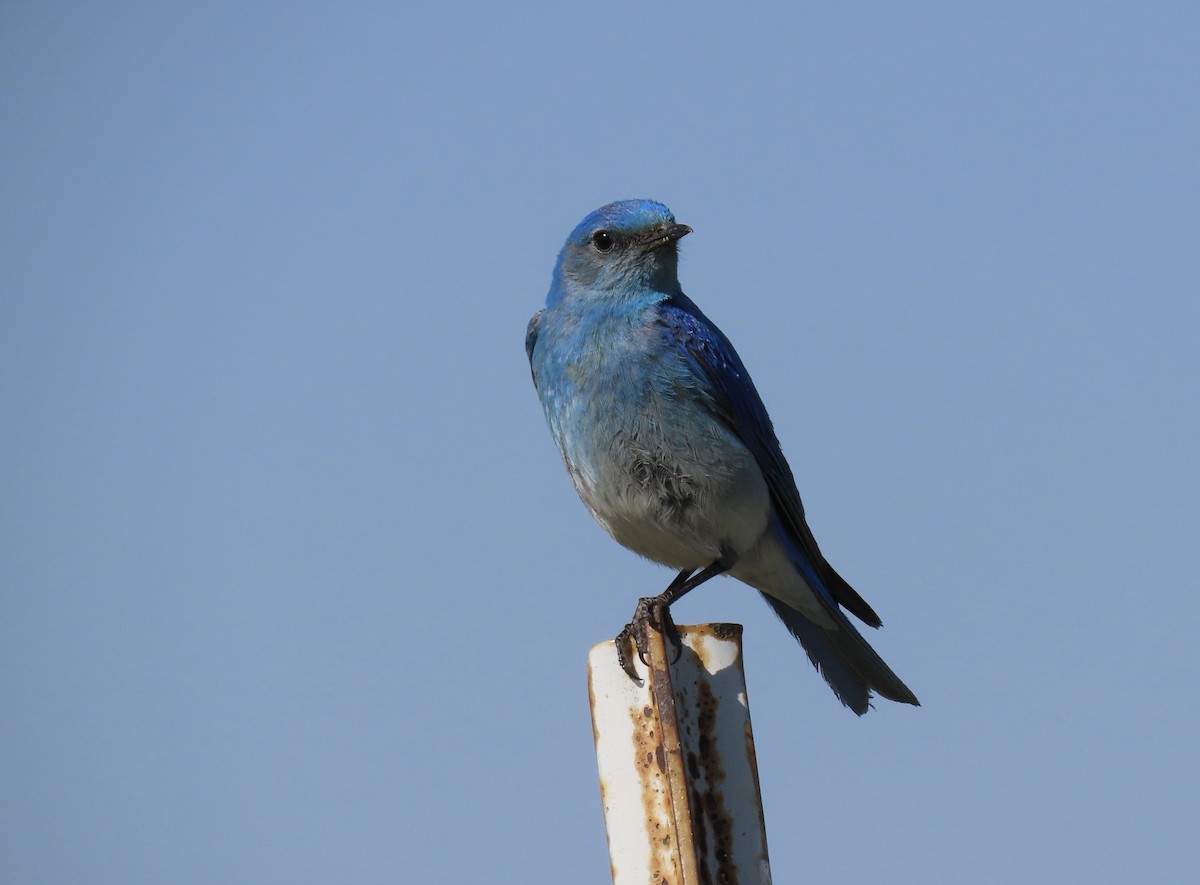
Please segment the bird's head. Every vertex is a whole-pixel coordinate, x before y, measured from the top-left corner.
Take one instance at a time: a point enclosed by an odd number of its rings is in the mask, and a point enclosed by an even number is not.
[[[589,214],[569,236],[559,255],[550,297],[593,293],[602,297],[627,292],[632,298],[647,291],[674,293],[680,290],[677,277],[677,241],[692,230],[688,225],[678,224],[669,209],[661,203],[648,200],[626,200],[609,204]]]

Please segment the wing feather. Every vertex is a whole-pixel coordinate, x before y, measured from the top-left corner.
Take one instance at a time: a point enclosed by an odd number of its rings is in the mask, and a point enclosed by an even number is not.
[[[774,503],[794,542],[834,600],[871,627],[881,626],[881,620],[869,604],[834,570],[821,553],[805,517],[804,508],[791,470],[783,454],[767,412],[749,374],[730,342],[691,300],[681,294],[672,297],[660,305],[659,320],[663,334],[671,336],[686,352],[694,373],[706,382],[700,389],[711,391],[711,408],[752,453],[767,482]]]
[[[528,323],[525,341],[525,346],[530,365],[531,375],[536,390],[537,382],[536,374],[533,369],[533,357],[538,335],[541,320],[544,310],[539,310],[533,316]]]

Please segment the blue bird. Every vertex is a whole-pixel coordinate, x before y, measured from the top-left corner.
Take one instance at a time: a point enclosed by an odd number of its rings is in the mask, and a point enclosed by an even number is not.
[[[670,603],[715,575],[727,573],[760,591],[842,702],[860,716],[867,711],[872,694],[917,706],[918,700],[859,634],[842,609],[875,628],[882,624],[877,614],[824,558],[805,519],[803,504],[763,403],[732,344],[681,290],[677,275],[677,242],[693,229],[677,222],[667,206],[644,199],[607,204],[584,218],[559,252],[545,306],[529,323],[525,342],[534,381],[551,432],[576,490],[593,517],[624,547],[680,572],[664,593],[641,600],[634,622],[617,638],[623,667],[634,676],[624,649],[640,618],[667,618]]]

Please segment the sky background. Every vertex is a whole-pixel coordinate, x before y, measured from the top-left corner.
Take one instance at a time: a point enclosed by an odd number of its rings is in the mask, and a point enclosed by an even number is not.
[[[732,580],[713,581],[676,608],[679,623],[744,623],[745,659],[775,881],[951,883],[1191,881],[1200,860],[1199,698],[1200,451],[1200,13],[1190,4],[496,4],[239,3],[5,3],[0,13],[0,874],[4,883],[607,883],[609,872],[585,684],[585,656],[671,575],[611,542],[576,499],[545,426],[522,349],[526,320],[542,304],[560,243],[587,212],[616,198],[655,197],[696,230],[682,244],[682,286],[736,344],[768,406],[824,552],[885,619],[870,641],[924,702],[919,709],[884,702],[861,720],[842,708],[758,595]]]

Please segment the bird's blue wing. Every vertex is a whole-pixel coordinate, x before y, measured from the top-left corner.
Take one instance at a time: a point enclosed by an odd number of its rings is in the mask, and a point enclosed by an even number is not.
[[[530,363],[531,374],[536,390],[538,385],[536,374],[533,369],[533,358],[541,320],[544,310],[538,310],[528,323],[525,344],[528,359]]]
[[[660,304],[658,313],[661,333],[675,346],[683,350],[695,375],[706,382],[703,386],[711,398],[710,406],[753,455],[763,474],[782,522],[817,579],[834,600],[871,627],[881,626],[881,620],[872,608],[825,560],[806,521],[803,506],[791,469],[783,455],[768,414],[749,375],[732,345],[720,330],[685,295],[677,294]]]

